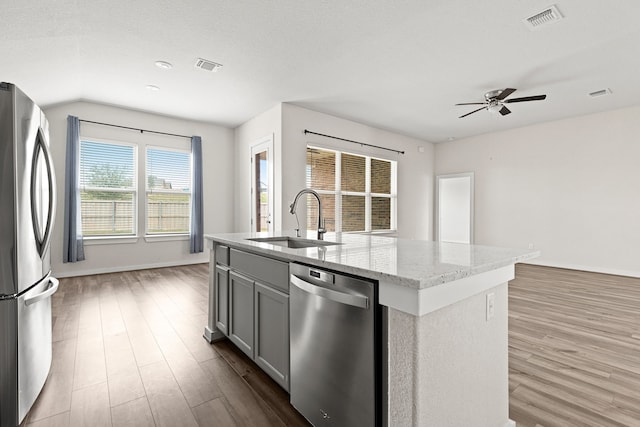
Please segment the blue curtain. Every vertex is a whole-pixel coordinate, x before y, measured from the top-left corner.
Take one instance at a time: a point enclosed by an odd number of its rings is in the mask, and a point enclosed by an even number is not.
[[[81,214],[79,181],[80,143],[79,139],[80,129],[79,121],[78,117],[69,115],[67,119],[67,135],[66,156],[65,179],[65,203],[63,253],[63,262],[75,262],[84,260],[85,258],[82,234]]]
[[[192,162],[193,160],[192,175],[192,203],[190,241],[190,253],[198,253],[203,252],[204,243],[203,218],[203,189],[202,150],[201,137],[197,136],[192,136],[191,140]]]

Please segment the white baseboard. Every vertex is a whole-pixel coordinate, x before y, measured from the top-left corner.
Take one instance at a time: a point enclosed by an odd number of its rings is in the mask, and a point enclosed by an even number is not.
[[[156,268],[173,267],[185,265],[190,265],[207,263],[208,261],[205,257],[205,259],[185,261],[186,260],[157,263],[138,265],[117,266],[93,269],[69,271],[57,274],[54,270],[52,275],[58,278],[73,277],[99,274],[123,272]]]
[[[516,427],[516,422],[510,419],[509,419],[507,423],[503,426],[506,427]]]
[[[614,269],[603,267],[596,267],[573,264],[549,262],[547,261],[529,260],[523,264],[537,265],[551,267],[560,268],[606,274],[630,277],[636,278],[640,278],[640,271],[622,270],[618,269]]]

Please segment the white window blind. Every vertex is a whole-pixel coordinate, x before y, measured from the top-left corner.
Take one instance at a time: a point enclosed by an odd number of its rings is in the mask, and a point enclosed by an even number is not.
[[[191,153],[186,151],[168,149],[164,148],[148,147],[146,153],[146,234],[184,234],[189,232],[191,215]]]
[[[80,140],[80,185],[82,228],[84,236],[112,236],[134,235],[136,231],[136,147],[132,145]]]

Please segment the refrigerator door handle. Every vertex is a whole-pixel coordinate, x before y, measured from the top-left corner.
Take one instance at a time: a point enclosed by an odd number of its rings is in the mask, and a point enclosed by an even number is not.
[[[58,290],[59,285],[59,281],[54,277],[50,276],[45,279],[49,281],[49,285],[44,291],[33,296],[27,297],[24,301],[26,306],[28,306],[50,297],[52,295]]]
[[[31,177],[31,208],[32,218],[37,247],[40,254],[42,256],[50,240],[53,222],[55,214],[55,198],[54,177],[52,165],[52,159],[48,149],[45,134],[41,127],[37,132],[37,137],[33,154]],[[46,172],[48,199],[46,223],[40,224],[41,219],[38,211],[44,208],[36,202],[36,191],[39,183],[36,178],[39,171],[39,166],[38,161],[42,155],[43,165]]]
[[[43,246],[46,248],[50,243],[54,221],[56,213],[56,199],[55,178],[53,166],[53,158],[45,142],[43,145],[43,151],[46,155],[47,171],[49,191],[48,219],[45,232],[46,236],[43,240]],[[43,141],[46,141],[45,133],[43,131]]]

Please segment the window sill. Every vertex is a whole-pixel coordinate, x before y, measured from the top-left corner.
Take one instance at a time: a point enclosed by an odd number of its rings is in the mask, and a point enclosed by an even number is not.
[[[173,241],[178,241],[189,240],[190,236],[187,234],[155,234],[151,235],[145,235],[145,241],[148,243],[162,242]]]
[[[85,246],[100,245],[127,244],[133,244],[138,242],[139,236],[97,236],[95,237],[83,237],[83,243]]]

